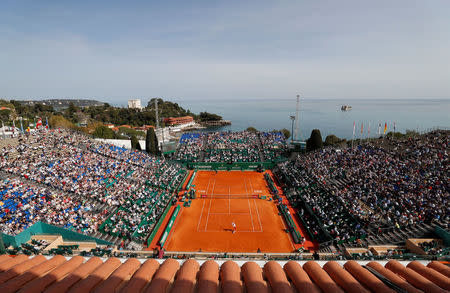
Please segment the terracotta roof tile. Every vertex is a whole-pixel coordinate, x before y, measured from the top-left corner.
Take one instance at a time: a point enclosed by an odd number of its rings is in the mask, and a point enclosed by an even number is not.
[[[65,292],[69,290],[72,286],[88,275],[103,263],[99,257],[91,257],[88,261],[77,267],[74,271],[70,273],[64,278],[53,284],[46,289],[44,293],[54,293]]]
[[[212,260],[207,260],[209,261],[204,262],[200,269],[198,280],[197,288],[197,292],[203,293],[212,292],[217,292],[219,285],[219,266],[216,262]]]
[[[395,260],[391,260],[386,264],[386,268],[403,277],[407,281],[414,286],[428,293],[442,293],[447,292],[438,286],[427,279],[423,276],[411,269],[404,266],[399,262]]]
[[[0,263],[0,274],[6,271],[17,264],[24,262],[26,260],[28,260],[28,256],[24,255],[19,255],[15,257],[9,257],[11,258]]]
[[[297,291],[301,292],[320,293],[321,291],[319,287],[314,283],[313,283],[311,279],[305,271],[298,262],[290,261],[284,265],[284,269],[287,275],[295,286]]]
[[[0,285],[0,292],[5,293],[10,293],[15,292],[21,288],[26,284],[39,277],[58,266],[66,262],[65,256],[57,255],[52,258],[48,260],[42,261],[44,262],[39,262],[32,267],[32,268]]]
[[[241,273],[240,268],[238,264],[232,261],[227,261],[222,264],[220,272],[221,286],[222,292],[231,293],[238,293],[243,292],[243,287],[241,279]]]
[[[13,266],[7,270],[0,274],[0,284],[2,284],[7,281],[25,272],[35,266],[40,264],[46,260],[45,256],[39,255],[38,256],[28,259]]]
[[[328,274],[328,273],[321,268],[315,261],[307,261],[303,266],[303,268],[308,274],[315,283],[325,292],[336,293],[340,293],[344,292],[333,280]]]
[[[18,292],[23,293],[36,293],[43,292],[46,287],[56,282],[61,279],[69,273],[73,271],[78,267],[84,262],[84,258],[80,256],[75,256],[71,258],[71,259],[57,267],[53,270],[47,274],[28,283]]]
[[[398,261],[390,261],[384,266],[379,262],[370,262],[364,266],[365,262],[348,261],[344,262],[328,261],[322,265],[315,261],[301,262],[292,261],[285,263],[283,268],[280,262],[270,261],[262,266],[261,262],[241,262],[227,261],[223,263],[212,260],[205,261],[200,265],[198,260],[176,260],[172,259],[162,260],[149,259],[144,262],[137,259],[120,260],[114,257],[103,261],[96,256],[86,260],[78,255],[68,259],[61,256],[50,257],[36,256],[29,258],[23,255],[13,257],[0,256],[0,293],[13,292],[29,293],[46,292],[155,292],[221,292],[225,293],[262,292],[284,293],[307,292],[315,293],[324,292],[358,292],[395,293],[392,286],[396,285],[410,292],[449,292],[450,279],[447,266],[438,262],[428,262],[411,261],[406,267]]]
[[[199,270],[200,265],[196,260],[192,259],[187,259],[183,264],[177,274],[173,287],[171,291],[172,293],[191,292],[195,286],[197,274]]]
[[[415,271],[429,280],[435,284],[442,288],[450,291],[450,278],[449,278],[438,272],[425,266],[419,262],[417,261],[411,261],[407,266],[407,268],[409,268]]]
[[[404,279],[399,275],[384,267],[380,264],[377,262],[372,261],[366,265],[372,268],[398,286],[404,289],[409,293],[409,292],[414,293],[419,293],[424,292],[416,288],[410,284]]]
[[[450,267],[447,266],[441,263],[436,261],[432,261],[426,266],[433,269],[441,273],[449,278],[450,278]]]
[[[288,293],[295,293],[295,292],[288,280],[287,277],[280,264],[275,261],[270,261],[264,265],[264,274],[268,280],[271,288],[273,292]]]
[[[180,266],[178,261],[171,259],[167,259],[160,267],[154,276],[154,277],[149,286],[144,292],[150,293],[155,292],[166,292],[167,289],[172,282],[176,273]]]
[[[263,277],[262,270],[260,266],[254,262],[249,261],[244,264],[241,269],[243,274],[243,278],[247,292],[250,293],[255,293],[259,292],[263,293],[265,292],[269,292],[269,289]]]
[[[364,268],[359,264],[355,261],[351,260],[344,263],[344,267],[356,280],[362,284],[367,288],[370,288],[371,291],[377,293],[394,293],[397,291],[392,290],[373,274]]]
[[[89,292],[92,290],[103,281],[107,279],[112,272],[118,268],[121,264],[120,260],[116,258],[110,258],[99,266],[90,274],[85,278],[73,285],[68,292],[73,293],[80,293]]]
[[[152,279],[154,275],[160,266],[158,262],[154,259],[149,259],[141,265],[141,266],[135,273],[127,284],[122,288],[120,292],[123,293],[141,292],[141,291]]]
[[[10,259],[11,257],[8,255],[0,255],[0,264],[5,261]]]
[[[129,259],[121,265],[104,281],[99,285],[98,285],[94,291],[99,293],[102,292],[114,292],[116,288],[119,288],[124,283],[130,279],[131,277],[140,266],[142,264],[136,259]]]
[[[337,284],[347,292],[352,293],[371,293],[365,289],[352,275],[340,266],[337,262],[333,261],[329,261],[322,267],[331,277]]]

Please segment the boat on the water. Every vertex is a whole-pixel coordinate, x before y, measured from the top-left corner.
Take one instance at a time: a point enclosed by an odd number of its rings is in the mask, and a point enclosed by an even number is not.
[[[348,105],[342,105],[341,108],[342,111],[350,111],[352,108],[352,106]]]

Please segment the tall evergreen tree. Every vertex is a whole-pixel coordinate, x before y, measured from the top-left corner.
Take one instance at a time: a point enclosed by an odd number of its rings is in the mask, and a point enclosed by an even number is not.
[[[322,148],[323,146],[322,136],[321,135],[320,130],[316,129],[313,129],[310,137],[307,141],[306,147],[307,151],[311,151]]]
[[[153,128],[151,128],[147,130],[146,134],[146,138],[145,143],[146,141],[145,147],[145,151],[150,154],[152,150],[152,145],[154,145],[152,132],[154,132]]]
[[[149,128],[151,129],[147,130],[146,139],[146,152],[150,154],[156,155],[159,153],[158,150],[158,143],[155,131],[154,132],[154,128]]]
[[[160,154],[158,139],[156,135],[155,131],[153,131],[153,135],[152,133],[154,143],[152,151],[153,151],[153,154],[158,155]]]
[[[138,145],[140,150],[140,147],[139,142],[136,136],[134,135],[132,135],[131,138],[131,148],[134,149],[138,149]]]

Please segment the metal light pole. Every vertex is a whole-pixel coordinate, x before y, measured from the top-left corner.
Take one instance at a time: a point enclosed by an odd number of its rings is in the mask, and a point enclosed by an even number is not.
[[[296,140],[300,141],[299,125],[299,121],[300,117],[299,118],[300,106],[300,95],[297,95],[296,111],[295,120],[296,120],[295,137]]]
[[[290,117],[291,121],[291,143],[293,143],[294,131],[294,122],[296,118],[296,117],[291,115]]]

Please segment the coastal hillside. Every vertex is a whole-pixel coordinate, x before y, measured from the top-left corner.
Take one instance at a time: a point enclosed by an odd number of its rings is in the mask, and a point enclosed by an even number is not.
[[[20,117],[26,120],[32,120],[38,117],[49,117],[55,114],[62,116],[75,124],[85,121],[105,123],[108,124],[138,126],[147,125],[156,125],[155,102],[158,102],[159,118],[192,116],[196,122],[206,125],[222,121],[222,116],[208,112],[192,113],[189,109],[185,109],[175,102],[169,101],[165,101],[160,98],[152,98],[145,107],[140,110],[112,106],[108,103],[95,100],[85,99],[56,99],[34,100],[13,100],[9,101],[0,99],[0,106],[2,106],[1,118],[6,121]]]

